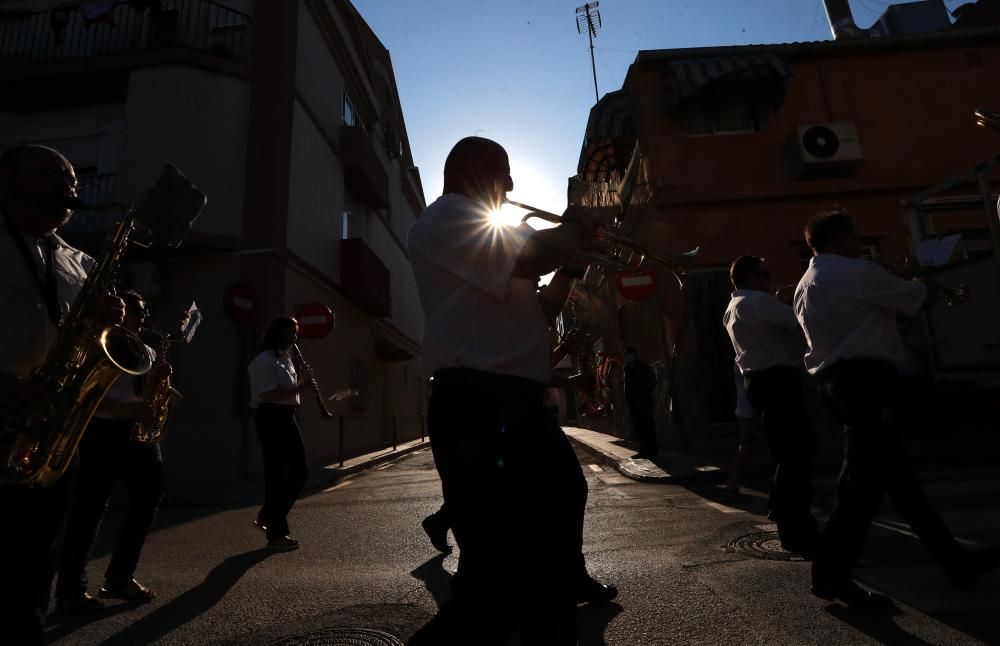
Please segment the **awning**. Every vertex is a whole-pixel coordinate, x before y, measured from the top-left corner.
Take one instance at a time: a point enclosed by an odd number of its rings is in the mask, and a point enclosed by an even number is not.
[[[579,175],[588,182],[606,180],[610,171],[621,165],[631,150],[635,140],[632,121],[632,108],[627,88],[606,94],[591,109],[577,171]]]
[[[779,56],[767,54],[748,56],[712,57],[674,60],[670,62],[665,79],[667,103],[668,110],[697,93],[707,85],[722,81],[769,80],[776,82],[780,89],[779,101],[784,95],[784,82],[791,77],[791,69],[787,62]]]

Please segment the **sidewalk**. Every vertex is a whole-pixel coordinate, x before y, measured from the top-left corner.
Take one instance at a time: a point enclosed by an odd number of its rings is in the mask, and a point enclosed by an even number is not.
[[[343,466],[338,462],[321,467],[311,469],[310,477],[303,490],[303,496],[318,492],[344,479],[373,468],[394,461],[421,449],[431,447],[428,438],[399,443],[395,450],[389,447],[344,460]],[[251,502],[259,502],[263,486],[263,481],[249,481],[241,480],[223,485],[213,484],[194,488],[172,489],[167,492],[162,507],[177,508],[210,507],[247,504]]]
[[[663,451],[655,461],[644,459],[632,459],[638,448],[634,443],[613,436],[582,428],[565,426],[563,430],[574,445],[587,452],[604,464],[635,480],[654,483],[674,483],[718,478],[722,470],[717,466],[685,454]]]

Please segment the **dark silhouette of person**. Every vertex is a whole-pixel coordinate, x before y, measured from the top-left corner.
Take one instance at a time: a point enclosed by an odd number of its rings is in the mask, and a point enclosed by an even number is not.
[[[639,453],[633,456],[637,458],[653,459],[658,456],[658,447],[654,414],[653,395],[657,379],[655,374],[648,364],[640,360],[634,347],[627,346],[624,353],[625,362],[624,371],[624,390],[635,436],[640,446]]]

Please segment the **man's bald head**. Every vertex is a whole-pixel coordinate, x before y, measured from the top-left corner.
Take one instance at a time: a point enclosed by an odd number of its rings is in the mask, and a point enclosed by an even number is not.
[[[450,152],[446,160],[444,170],[444,193],[454,192],[463,194],[473,199],[487,199],[499,203],[508,191],[513,190],[513,182],[510,176],[509,158],[503,147],[490,139],[478,137],[468,137],[457,142]]]
[[[31,144],[21,144],[0,152],[0,203],[6,215],[24,232],[39,236],[48,235],[67,222],[72,213],[66,206],[67,198],[76,197],[77,180],[72,164],[59,152],[46,146]]]

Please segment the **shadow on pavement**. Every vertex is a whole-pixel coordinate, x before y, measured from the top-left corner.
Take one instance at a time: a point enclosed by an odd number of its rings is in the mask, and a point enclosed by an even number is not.
[[[613,602],[605,604],[588,604],[579,608],[577,621],[578,629],[578,646],[605,646],[605,632],[608,626],[615,617],[623,611],[623,606]]]
[[[426,588],[432,595],[439,610],[451,597],[451,590],[450,583],[452,576],[443,566],[444,561],[448,556],[442,553],[431,558],[411,572],[412,576],[423,582]]]
[[[876,613],[868,611],[858,611],[836,604],[831,604],[825,608],[826,612],[870,637],[878,643],[902,646],[932,646],[931,643],[907,632],[898,626],[892,619],[893,615]]]
[[[209,572],[201,583],[149,613],[133,624],[107,639],[104,644],[121,644],[126,645],[152,643],[212,608],[236,583],[244,574],[273,553],[266,549],[258,549],[227,558]]]
[[[47,643],[51,643],[63,638],[92,623],[100,621],[121,613],[133,610],[135,606],[124,603],[112,606],[107,606],[97,611],[74,615],[65,615],[53,614],[47,619],[45,635]]]

